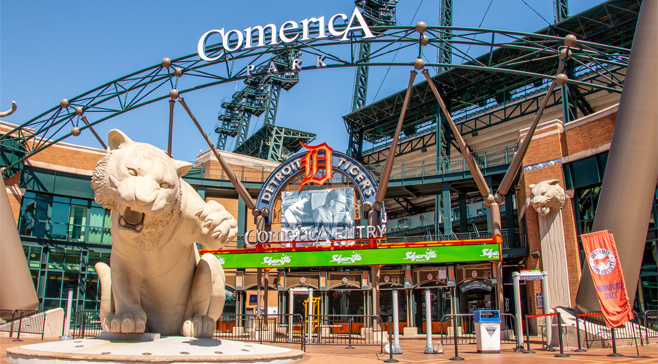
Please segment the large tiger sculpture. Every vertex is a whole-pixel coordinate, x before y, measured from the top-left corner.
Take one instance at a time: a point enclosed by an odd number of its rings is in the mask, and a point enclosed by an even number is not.
[[[195,241],[207,248],[221,248],[238,233],[236,219],[221,205],[213,201],[205,202],[190,185],[181,179],[193,165],[172,159],[164,151],[148,144],[134,142],[119,130],[110,130],[109,135],[109,146],[106,157],[99,161],[92,177],[92,187],[95,192],[95,200],[104,207],[111,210],[111,225],[112,245],[110,267],[100,262],[96,266],[101,284],[101,323],[105,331],[116,333],[142,333],[146,332],[194,337],[210,337],[214,331],[216,321],[222,313],[225,298],[223,270],[218,260],[211,253],[199,258]]]

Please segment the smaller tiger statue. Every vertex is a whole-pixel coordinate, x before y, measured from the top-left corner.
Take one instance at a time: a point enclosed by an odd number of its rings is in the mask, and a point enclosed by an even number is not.
[[[564,206],[566,199],[566,195],[564,190],[558,183],[560,182],[556,179],[551,179],[553,180],[542,181],[536,184],[530,184],[532,197],[531,202],[533,208],[539,215],[544,216],[548,215],[552,211],[559,211]]]

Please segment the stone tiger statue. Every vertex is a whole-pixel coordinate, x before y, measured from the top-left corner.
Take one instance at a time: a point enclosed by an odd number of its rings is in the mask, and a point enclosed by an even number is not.
[[[205,248],[220,249],[237,234],[237,221],[223,206],[213,201],[205,202],[190,185],[181,179],[193,165],[172,159],[162,150],[148,144],[134,142],[119,130],[110,130],[107,156],[99,161],[92,177],[92,187],[95,192],[95,200],[104,207],[111,210],[111,225],[112,245],[110,267],[103,263],[95,264],[101,283],[101,323],[105,331],[116,333],[142,333],[147,332],[194,337],[209,337],[213,335],[216,321],[222,313],[225,299],[224,272],[218,260],[211,253],[199,258],[195,242],[201,243]]]
[[[530,202],[533,208],[539,215],[544,216],[548,215],[552,211],[559,211],[564,206],[566,199],[566,195],[564,189],[560,186],[557,179],[551,179],[553,180],[542,181],[536,184],[530,184],[531,193],[532,197]]]

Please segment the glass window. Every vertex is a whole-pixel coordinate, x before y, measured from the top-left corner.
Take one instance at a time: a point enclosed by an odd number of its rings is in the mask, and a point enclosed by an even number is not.
[[[61,307],[60,304],[60,300],[56,299],[45,299],[43,303],[43,309],[46,310]]]
[[[53,248],[49,250],[48,257],[48,270],[63,270],[64,268],[65,249]]]
[[[110,259],[110,253],[105,253],[90,251],[89,255],[88,264],[88,272],[96,273],[95,267],[95,264],[99,262],[103,262],[109,265]]]
[[[99,244],[104,242],[105,235],[109,235],[109,214],[105,209],[98,207],[91,207],[89,210],[89,226],[88,243],[95,243]],[[105,224],[107,219],[107,225]]]
[[[61,294],[62,276],[62,272],[54,271],[49,271],[46,281],[45,294],[45,298],[59,298]],[[53,307],[60,307],[58,305]]]
[[[28,262],[29,268],[40,269],[42,247],[28,246],[25,248],[29,248],[29,252],[27,254],[26,258]]]
[[[78,291],[78,282],[79,272],[65,272],[63,277],[61,294],[61,298],[67,299],[68,295],[68,290],[71,289],[73,290],[73,299],[76,299]]]
[[[73,241],[84,242],[85,238],[87,218],[87,207],[83,206],[73,205],[71,208],[69,222],[69,241]]]
[[[28,191],[24,194],[19,222],[19,231],[20,235],[78,242],[86,242],[98,244],[111,244],[110,230],[111,222],[110,211],[91,200],[71,198]]]
[[[85,281],[86,284],[85,289],[85,300],[89,300],[94,301],[100,300],[99,293],[100,289],[98,279],[99,278],[95,275],[89,274]]]
[[[42,238],[47,236],[48,230],[48,223],[49,217],[48,213],[51,200],[48,195],[40,194],[36,194],[34,210],[34,218],[35,222],[34,224],[34,228],[32,232],[32,236]]]
[[[36,204],[35,199],[35,194],[33,193],[26,192],[23,198],[22,202],[21,215],[19,221],[19,234],[22,235],[31,236],[35,226],[35,208]]]
[[[39,270],[35,269],[30,269],[31,277],[32,275],[33,282],[35,289],[38,287],[39,274]]]
[[[69,221],[70,207],[69,203],[60,202],[62,198],[55,195],[50,212],[49,227],[49,237],[53,239],[62,240],[66,240],[69,228]]]
[[[64,270],[80,271],[80,259],[81,261],[80,255],[81,251],[68,249],[69,250],[66,250]]]

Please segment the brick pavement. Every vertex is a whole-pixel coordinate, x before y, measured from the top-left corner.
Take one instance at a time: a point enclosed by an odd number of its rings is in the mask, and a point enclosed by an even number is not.
[[[477,354],[475,345],[460,345],[459,353],[468,363],[493,364],[542,363],[540,364],[565,363],[599,363],[603,364],[612,363],[618,364],[625,363],[646,364],[658,362],[658,345],[639,347],[640,355],[647,358],[633,358],[636,354],[635,347],[625,347],[618,350],[625,357],[607,357],[612,349],[591,349],[584,353],[566,352],[572,356],[568,358],[557,358],[553,356],[558,352],[551,352],[536,350],[536,354],[525,354],[513,352],[513,345],[504,344],[500,354]],[[373,363],[380,363],[389,358],[388,354],[379,354],[379,347],[357,347],[353,350],[345,349],[345,346],[308,345],[304,358],[296,363],[364,364]],[[448,363],[454,355],[453,347],[445,347],[445,354],[424,354],[425,341],[421,339],[401,340],[403,354],[393,356],[401,363]],[[0,337],[0,363],[7,363],[5,358],[6,348],[37,343],[41,342],[40,338],[22,337],[24,342],[15,342],[6,336]],[[279,346],[299,349],[299,345],[276,344]],[[57,339],[47,339],[43,341],[54,341]]]

